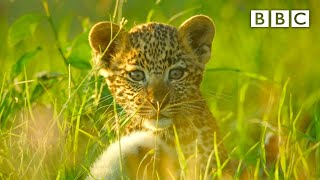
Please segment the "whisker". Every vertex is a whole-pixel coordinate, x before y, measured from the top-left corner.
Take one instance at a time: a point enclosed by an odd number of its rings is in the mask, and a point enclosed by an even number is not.
[[[184,111],[186,112],[182,113],[182,115],[187,121],[187,123],[191,126],[189,127],[193,127],[195,130],[197,128],[192,121],[191,119],[190,121],[190,116],[186,116],[189,114],[188,111]]]
[[[108,110],[113,104],[115,102],[109,103],[111,104],[101,106],[95,110],[95,113],[100,110],[105,108]],[[108,108],[106,108],[106,107],[107,107]]]
[[[224,100],[227,101],[231,101],[232,97],[231,95],[227,95],[220,93],[214,92],[207,90],[203,90],[202,93],[209,96],[210,97],[211,97]]]
[[[196,102],[204,103],[205,101],[205,99],[196,99],[198,100],[183,101],[178,103],[172,104],[170,104],[164,108],[164,110],[168,108],[175,107],[176,106],[180,106],[185,104],[198,103]]]
[[[99,101],[100,101],[111,98],[112,97],[114,97],[110,94],[108,95],[107,95],[99,99]]]
[[[228,98],[232,98],[234,96],[226,94],[225,94],[210,90],[202,88],[201,90],[211,94],[214,95],[223,96]]]
[[[99,76],[98,79],[93,80],[86,83],[84,83],[82,84],[87,86],[95,83],[100,81],[101,80],[105,79],[105,77]]]
[[[104,97],[99,100],[98,102],[94,100],[92,101],[94,102],[89,102],[89,103],[85,105],[84,111],[86,111],[93,107],[97,107],[98,105],[107,101],[111,99],[113,97],[110,95],[105,97]]]
[[[197,109],[199,109],[203,110],[203,108],[196,105],[190,104],[184,104],[181,106],[185,107]]]

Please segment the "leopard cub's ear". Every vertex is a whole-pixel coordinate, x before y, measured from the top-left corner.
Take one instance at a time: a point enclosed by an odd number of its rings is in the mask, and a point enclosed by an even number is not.
[[[89,43],[95,54],[106,67],[109,63],[110,59],[117,51],[119,47],[122,38],[124,38],[125,32],[124,30],[117,25],[110,22],[99,22],[92,27],[89,34]]]
[[[179,34],[179,38],[183,41],[181,42],[188,44],[197,56],[198,55],[202,63],[207,63],[209,60],[211,56],[211,46],[215,33],[215,27],[213,22],[210,17],[202,15],[197,15],[188,19],[184,22],[182,24],[178,29]]]

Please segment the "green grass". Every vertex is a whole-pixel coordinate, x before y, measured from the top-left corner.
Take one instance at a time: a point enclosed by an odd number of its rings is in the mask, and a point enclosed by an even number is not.
[[[273,179],[320,179],[320,72],[319,53],[320,45],[319,2],[315,0],[300,2],[269,2],[269,1],[241,3],[235,0],[227,1],[152,1],[141,2],[134,0],[116,5],[116,1],[109,3],[105,1],[70,1],[66,2],[59,0],[52,2],[31,0],[27,2],[4,2],[0,16],[0,36],[3,40],[0,46],[0,57],[1,61],[0,80],[0,179],[80,179],[85,177],[91,164],[109,144],[116,141],[127,119],[121,118],[122,109],[115,104],[103,80],[94,70],[90,61],[91,53],[87,40],[88,32],[95,22],[112,19],[119,24],[123,16],[127,21],[126,30],[136,24],[152,21],[167,22],[176,26],[192,15],[202,13],[212,17],[217,28],[211,60],[208,64],[201,90],[207,99],[211,110],[219,123],[225,144],[229,150],[231,159],[238,161],[236,177],[246,168],[254,179],[268,178]],[[302,29],[286,28],[275,29],[267,28],[250,28],[250,9],[311,9],[311,27]],[[279,139],[279,158],[270,163],[269,150],[265,145],[265,138],[269,132],[280,136],[272,142],[276,144]],[[219,177],[225,162],[220,162]]]

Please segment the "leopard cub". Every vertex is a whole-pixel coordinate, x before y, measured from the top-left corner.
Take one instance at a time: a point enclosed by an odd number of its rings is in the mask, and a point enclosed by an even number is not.
[[[215,27],[213,22],[208,16],[197,15],[188,19],[177,28],[166,24],[152,22],[136,26],[128,31],[117,25],[109,22],[101,22],[94,25],[89,34],[89,41],[94,53],[94,58],[100,69],[116,102],[123,108],[130,119],[127,129],[127,134],[122,137],[120,141],[109,146],[91,168],[89,178],[102,179],[119,179],[123,177],[133,179],[151,179],[155,178],[166,179],[182,178],[187,179],[197,179],[201,177],[211,177],[216,171],[217,164],[225,162],[227,156],[219,134],[217,124],[200,92],[200,85],[202,81],[205,67],[211,56],[211,46],[215,33]]]

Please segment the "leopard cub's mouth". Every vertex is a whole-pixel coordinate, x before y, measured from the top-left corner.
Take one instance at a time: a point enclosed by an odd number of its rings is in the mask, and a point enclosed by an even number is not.
[[[149,118],[147,119],[143,122],[143,126],[148,129],[155,131],[160,131],[168,128],[171,127],[171,126],[173,122],[171,118],[166,116],[160,115],[160,117],[156,118],[157,117],[153,118]]]

